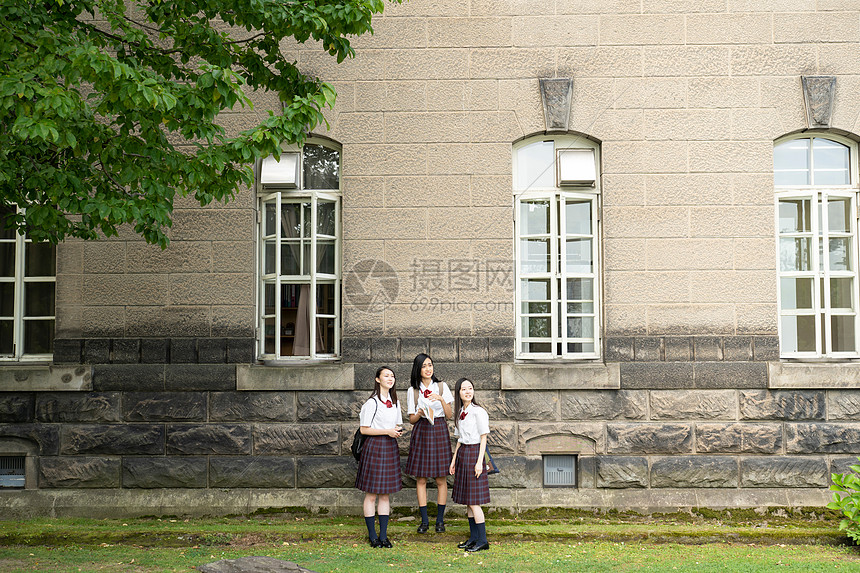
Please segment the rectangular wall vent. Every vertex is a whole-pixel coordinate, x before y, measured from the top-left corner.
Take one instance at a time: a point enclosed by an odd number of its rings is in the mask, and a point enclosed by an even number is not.
[[[0,456],[0,488],[25,488],[25,456]]]
[[[543,455],[544,471],[544,487],[576,487],[576,455]]]

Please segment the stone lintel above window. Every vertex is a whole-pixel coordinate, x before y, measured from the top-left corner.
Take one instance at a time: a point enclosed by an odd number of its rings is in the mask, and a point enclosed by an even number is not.
[[[237,390],[242,391],[286,391],[293,390],[318,391],[351,390],[355,389],[353,365],[309,365],[305,364],[300,366],[261,366],[241,365],[237,366]]]
[[[620,389],[620,363],[578,363],[574,364],[501,364],[501,390],[533,390],[586,389],[592,390],[599,389]]]
[[[768,388],[783,389],[846,388],[860,388],[860,362],[826,363],[810,363],[768,362]]]

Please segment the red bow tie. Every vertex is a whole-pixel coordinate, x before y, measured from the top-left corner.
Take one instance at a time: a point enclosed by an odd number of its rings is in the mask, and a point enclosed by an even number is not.
[[[460,420],[464,420],[468,412],[462,411],[460,415]]]
[[[425,398],[428,398],[431,393],[432,393],[431,390],[427,389],[423,391],[423,394]]]
[[[393,407],[391,400],[387,400],[385,403],[386,407],[389,408]]]

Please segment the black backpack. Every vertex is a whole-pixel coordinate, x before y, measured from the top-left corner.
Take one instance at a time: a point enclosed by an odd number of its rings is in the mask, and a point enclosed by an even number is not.
[[[362,450],[365,442],[368,436],[362,434],[360,428],[356,430],[351,447],[351,451],[354,458],[358,461],[360,461]],[[375,417],[379,403],[374,399],[375,407],[374,415],[371,421],[371,425]]]

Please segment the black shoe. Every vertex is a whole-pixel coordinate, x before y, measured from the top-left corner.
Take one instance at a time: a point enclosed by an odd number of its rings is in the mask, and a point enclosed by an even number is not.
[[[417,529],[417,533],[427,533],[429,529],[429,523],[420,523]]]
[[[378,539],[370,539],[369,542],[371,548],[377,548],[382,547],[381,540],[377,538]]]
[[[393,546],[391,542],[388,538],[384,538],[379,540],[379,547],[386,548],[392,548]]]
[[[486,542],[480,545],[473,545],[465,548],[465,551],[470,552],[475,552],[489,549],[489,544],[490,543]]]
[[[446,529],[444,523],[438,522],[435,525],[435,532],[437,533],[441,533],[446,531]]]
[[[477,542],[473,541],[475,540],[469,539],[458,544],[457,547],[461,549],[466,549],[472,546]]]

